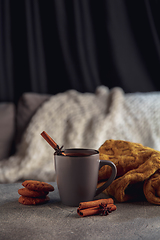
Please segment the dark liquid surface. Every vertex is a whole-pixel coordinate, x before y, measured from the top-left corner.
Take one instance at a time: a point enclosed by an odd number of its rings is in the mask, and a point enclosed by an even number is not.
[[[66,156],[78,156],[76,157],[85,156],[89,156],[93,154],[89,153],[80,153],[77,152],[73,153],[65,153]]]

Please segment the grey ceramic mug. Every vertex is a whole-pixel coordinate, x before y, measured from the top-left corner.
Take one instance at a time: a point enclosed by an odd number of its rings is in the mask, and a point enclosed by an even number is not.
[[[57,184],[59,192],[60,198],[63,204],[70,206],[78,206],[80,202],[93,200],[93,198],[107,188],[112,182],[115,178],[117,173],[116,165],[112,162],[107,160],[99,160],[99,153],[97,150],[89,149],[81,149],[76,148],[72,149],[65,149],[64,154],[65,152],[66,156],[62,155],[54,154],[55,168],[56,172]],[[110,177],[105,184],[97,189],[98,176],[98,172],[100,168],[105,165],[109,165],[112,169],[112,173]]]

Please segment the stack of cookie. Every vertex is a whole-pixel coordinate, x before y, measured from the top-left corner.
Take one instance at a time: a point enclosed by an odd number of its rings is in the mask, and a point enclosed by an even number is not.
[[[19,202],[20,203],[26,205],[33,205],[42,204],[48,202],[50,199],[48,195],[50,191],[54,191],[54,187],[52,185],[45,182],[42,182],[34,180],[27,180],[22,183],[22,185],[25,187],[20,189],[19,188],[18,193],[21,195],[18,200]]]

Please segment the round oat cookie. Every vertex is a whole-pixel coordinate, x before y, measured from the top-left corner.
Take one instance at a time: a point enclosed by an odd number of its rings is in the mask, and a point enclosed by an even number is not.
[[[33,198],[39,197],[43,197],[47,195],[48,195],[49,192],[43,191],[36,191],[30,190],[26,188],[22,188],[18,190],[18,193],[23,196],[28,197],[35,197]]]
[[[18,200],[19,203],[26,205],[34,205],[43,204],[49,201],[51,199],[47,196],[43,198],[34,198],[30,197],[20,196]]]
[[[34,180],[27,180],[23,182],[22,185],[28,189],[30,190],[37,191],[46,191],[51,192],[49,191],[54,191],[54,187],[52,185],[45,182],[38,181]]]

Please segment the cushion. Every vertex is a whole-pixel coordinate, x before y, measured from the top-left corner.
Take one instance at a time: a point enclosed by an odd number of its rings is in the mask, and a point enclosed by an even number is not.
[[[10,156],[13,150],[13,142],[15,134],[15,105],[12,103],[0,103],[0,141],[0,160],[1,160]]]
[[[40,106],[41,106],[41,104],[50,98],[50,95],[45,94],[31,93],[24,93],[21,97],[18,102],[16,120],[16,143],[17,145],[20,141],[24,132],[30,121],[32,117]]]

